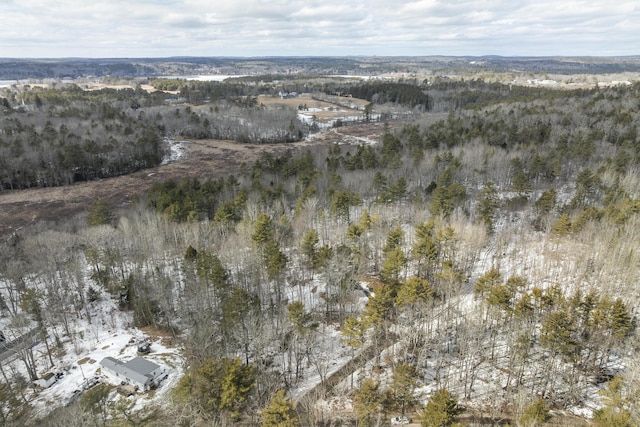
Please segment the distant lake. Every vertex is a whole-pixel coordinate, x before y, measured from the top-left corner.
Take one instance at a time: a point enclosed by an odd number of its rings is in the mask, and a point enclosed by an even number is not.
[[[183,75],[182,76],[178,75],[179,76],[161,76],[158,78],[172,79],[189,80],[204,81],[215,81],[219,82],[223,81],[228,78],[235,78],[244,77],[247,75],[191,75],[187,76]]]

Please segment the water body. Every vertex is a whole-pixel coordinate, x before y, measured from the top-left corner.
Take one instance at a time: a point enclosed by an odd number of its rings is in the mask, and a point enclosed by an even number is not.
[[[0,88],[6,87],[10,87],[11,86],[18,83],[18,81],[16,80],[0,80]]]
[[[221,82],[229,78],[235,78],[244,77],[247,75],[188,75],[190,76],[182,75],[183,76],[179,75],[175,76],[161,76],[158,78],[175,79],[180,80],[184,80],[193,81],[191,80],[200,81],[212,81]]]

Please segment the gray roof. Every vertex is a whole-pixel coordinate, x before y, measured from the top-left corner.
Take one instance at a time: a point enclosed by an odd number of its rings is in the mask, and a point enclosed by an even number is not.
[[[136,357],[129,361],[124,363],[111,357],[105,357],[99,364],[104,367],[119,373],[141,384],[146,384],[154,378],[149,374],[154,370],[161,366],[140,357]]]
[[[112,370],[116,370],[120,369],[118,367],[122,365],[122,362],[112,357],[105,357],[100,363],[100,365],[106,368],[108,368]]]
[[[147,375],[159,367],[160,366],[156,364],[141,357],[136,357],[125,363],[125,366],[130,369],[143,375]]]

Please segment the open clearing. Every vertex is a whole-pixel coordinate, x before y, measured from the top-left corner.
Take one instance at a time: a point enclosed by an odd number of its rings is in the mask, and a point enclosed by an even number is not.
[[[239,173],[244,165],[249,165],[264,152],[282,153],[289,149],[309,148],[335,143],[357,143],[364,140],[377,141],[384,130],[384,126],[381,122],[362,125],[344,127],[322,131],[301,142],[276,144],[241,144],[230,141],[212,140],[190,140],[184,142],[184,153],[180,160],[130,174],[102,180],[78,183],[71,186],[43,188],[0,192],[0,235],[8,235],[33,222],[54,222],[72,217],[86,210],[91,203],[99,200],[109,202],[115,207],[127,205],[146,192],[153,184],[172,179],[178,181],[187,178],[213,178]]]

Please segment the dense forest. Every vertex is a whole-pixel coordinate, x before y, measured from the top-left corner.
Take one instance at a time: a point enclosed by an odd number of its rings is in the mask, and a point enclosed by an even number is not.
[[[33,327],[43,338],[39,347],[25,349],[0,377],[0,419],[7,425],[146,425],[381,426],[406,417],[423,426],[474,425],[574,425],[635,426],[640,424],[640,359],[637,324],[640,271],[640,134],[640,83],[568,91],[445,78],[397,84],[328,82],[310,79],[305,86],[329,95],[345,91],[368,100],[374,111],[390,104],[411,111],[411,119],[389,123],[375,144],[330,144],[261,155],[257,161],[234,174],[161,182],[126,209],[96,201],[83,216],[52,226],[30,226],[0,243],[0,307],[5,335],[19,336]],[[2,104],[0,144],[4,190],[56,185],[125,173],[162,162],[162,137],[222,138],[261,143],[302,140],[312,129],[298,121],[295,110],[266,108],[255,101],[259,94],[304,88],[305,82],[265,82],[221,84],[155,81],[157,92],[107,90],[87,92],[72,86],[15,93]],[[29,385],[69,352],[79,351],[88,324],[112,323],[114,316],[129,316],[131,328],[152,328],[175,341],[183,358],[182,375],[163,402],[140,407],[116,394],[106,383],[87,391],[77,402],[39,416]],[[111,319],[97,315],[100,304],[112,304]]]

